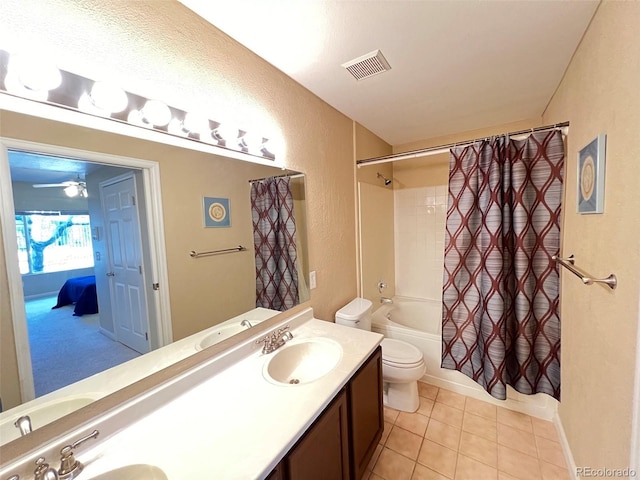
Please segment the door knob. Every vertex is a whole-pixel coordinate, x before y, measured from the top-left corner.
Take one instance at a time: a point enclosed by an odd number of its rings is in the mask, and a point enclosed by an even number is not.
[[[106,276],[113,277],[115,276],[115,273],[113,272],[108,272],[107,271]]]

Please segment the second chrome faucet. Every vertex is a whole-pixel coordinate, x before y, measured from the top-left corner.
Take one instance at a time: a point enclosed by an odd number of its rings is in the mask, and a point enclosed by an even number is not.
[[[283,327],[278,329],[270,334],[259,340],[255,340],[257,344],[263,343],[262,353],[267,354],[271,353],[279,348],[285,344],[285,343],[293,338],[293,334],[289,330],[289,326],[287,325]]]

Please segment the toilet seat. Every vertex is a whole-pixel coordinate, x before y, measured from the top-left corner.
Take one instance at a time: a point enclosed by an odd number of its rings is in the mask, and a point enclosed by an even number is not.
[[[390,366],[401,368],[410,368],[418,366],[424,362],[423,353],[416,347],[406,342],[394,339],[384,338],[381,343],[382,349],[382,362]]]

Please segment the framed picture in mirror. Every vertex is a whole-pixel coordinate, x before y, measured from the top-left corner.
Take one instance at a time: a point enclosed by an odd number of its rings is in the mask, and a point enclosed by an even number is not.
[[[204,211],[204,225],[206,228],[213,227],[230,227],[230,213],[229,200],[228,198],[204,197],[203,201]]]

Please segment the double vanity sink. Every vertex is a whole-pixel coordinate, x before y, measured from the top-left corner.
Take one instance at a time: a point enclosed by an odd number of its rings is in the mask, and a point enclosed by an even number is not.
[[[314,319],[312,309],[307,309],[274,325],[273,330],[288,328],[293,337],[271,353],[264,353],[262,339],[273,332],[257,334],[149,391],[67,434],[28,458],[23,458],[11,465],[3,465],[0,471],[0,480],[19,472],[22,479],[31,477],[36,456],[45,456],[49,464],[57,466],[60,449],[95,429],[101,434],[75,450],[76,458],[84,464],[84,469],[77,478],[89,480],[136,479],[158,480],[192,478],[255,479],[267,477],[376,349],[383,337],[379,334],[353,329]],[[198,343],[197,349],[206,348],[206,335]]]
[[[255,326],[281,312],[262,308],[257,308],[203,331],[190,336],[100,373],[16,407],[7,412],[0,413],[0,440],[3,445],[20,437],[20,432],[14,423],[20,417],[29,416],[33,428],[37,429],[141,379],[197,352],[219,343],[240,332],[247,330],[251,324]]]

